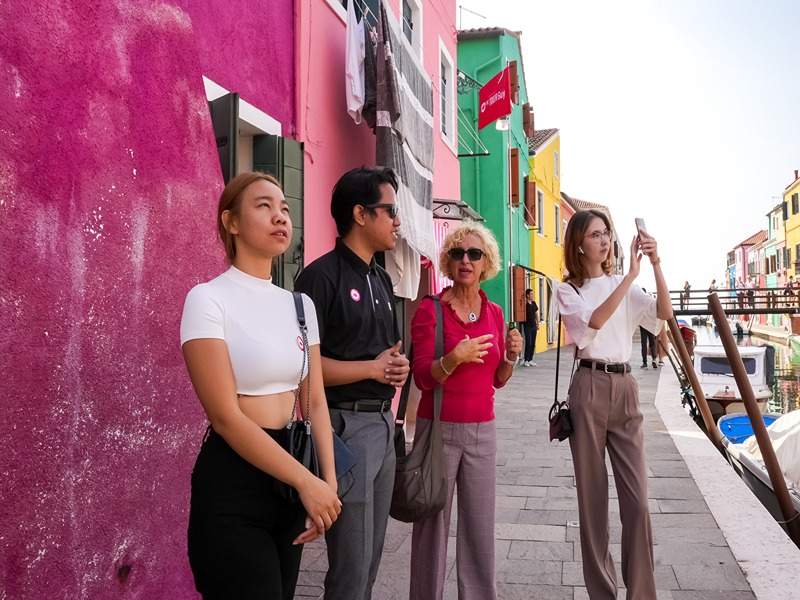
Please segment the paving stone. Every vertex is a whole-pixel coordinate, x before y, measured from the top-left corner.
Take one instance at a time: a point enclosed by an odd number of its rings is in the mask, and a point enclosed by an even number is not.
[[[673,569],[679,585],[682,590],[751,590],[738,565],[739,564],[703,565],[689,564],[687,565],[674,565]]]
[[[568,443],[549,443],[545,416],[550,406],[555,352],[537,354],[537,369],[518,369],[507,387],[497,391],[496,406],[498,443],[495,530],[495,549],[498,598],[502,600],[589,600],[583,583],[574,472]],[[644,417],[648,479],[648,502],[654,531],[657,595],[659,600],[756,600],[743,575],[653,404],[659,371],[647,370],[633,372],[639,383],[641,407]],[[412,525],[390,520],[383,558],[373,593],[373,600],[407,600]],[[296,598],[321,598],[328,563],[323,539],[305,546]],[[613,473],[608,459],[610,551],[622,586],[619,508]],[[444,600],[458,600],[457,572],[455,564],[457,521],[455,507],[450,524]],[[562,361],[562,381],[569,378],[569,361]],[[625,599],[625,591],[621,587],[617,598]]]

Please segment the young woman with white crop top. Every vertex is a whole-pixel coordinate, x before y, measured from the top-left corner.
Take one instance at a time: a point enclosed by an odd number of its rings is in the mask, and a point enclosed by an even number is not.
[[[293,598],[303,544],[325,532],[337,518],[342,506],[337,496],[331,429],[322,378],[315,307],[308,297],[303,297],[310,350],[311,373],[303,365],[303,343],[292,294],[274,285],[269,277],[273,261],[290,246],[292,231],[289,209],[278,182],[267,174],[251,172],[238,175],[225,186],[218,207],[218,227],[231,267],[212,281],[192,287],[186,298],[180,332],[184,357],[194,388],[211,424],[193,471],[188,540],[189,557],[197,589],[205,599]],[[312,433],[323,478],[314,476],[284,450],[287,423],[291,417],[302,369],[301,393],[310,384]],[[275,491],[279,481],[296,488],[301,502],[292,504]]]
[[[608,478],[605,461],[606,448],[610,456],[618,493],[622,526],[622,570],[628,600],[656,600],[651,528],[648,507],[647,482],[643,435],[643,419],[639,404],[637,383],[632,376],[629,362],[634,332],[640,325],[655,335],[672,313],[668,290],[661,270],[656,240],[642,231],[632,242],[629,272],[625,276],[612,275],[613,245],[611,225],[607,216],[598,210],[578,211],[570,220],[565,235],[566,282],[557,289],[557,300],[567,331],[578,346],[578,365],[570,387],[569,398],[573,429],[570,441],[577,487],[584,580],[591,600],[610,600],[618,598],[614,562],[609,550],[608,505]],[[638,275],[643,254],[653,266],[658,298],[648,295],[634,282]]]

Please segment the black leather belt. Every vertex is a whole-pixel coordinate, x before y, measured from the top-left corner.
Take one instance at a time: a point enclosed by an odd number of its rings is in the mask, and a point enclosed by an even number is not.
[[[580,367],[589,368],[593,368],[606,373],[628,373],[632,371],[629,363],[608,363],[600,361],[596,361],[587,359],[582,359],[578,362]]]
[[[359,400],[355,401],[350,401],[340,402],[330,405],[330,409],[347,410],[355,412],[385,412],[391,409],[392,404],[392,400],[386,400],[382,401],[378,400]]]

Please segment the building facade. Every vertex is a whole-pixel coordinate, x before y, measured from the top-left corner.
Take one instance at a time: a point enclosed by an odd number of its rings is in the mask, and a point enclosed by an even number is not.
[[[227,268],[215,228],[217,200],[226,179],[252,167],[272,172],[281,180],[292,211],[294,242],[272,275],[287,288],[302,265],[333,247],[335,232],[329,209],[332,185],[345,170],[375,162],[375,136],[365,124],[356,125],[345,109],[345,12],[339,0],[243,0],[233,3],[173,1],[58,5],[36,0],[0,8],[7,26],[0,42],[2,115],[0,170],[5,184],[0,196],[0,218],[17,222],[16,213],[30,216],[0,238],[0,326],[14,342],[0,357],[3,372],[16,372],[7,383],[0,433],[10,449],[0,459],[5,481],[0,501],[16,522],[0,539],[7,597],[195,597],[194,587],[185,552],[190,473],[208,423],[186,375],[177,333],[185,294],[196,283],[209,280]],[[455,2],[391,0],[386,9],[429,77],[432,90],[433,198],[459,202],[460,187],[456,121],[456,55]]]
[[[459,124],[462,139],[460,164],[461,199],[485,219],[485,224],[494,232],[500,248],[502,267],[498,276],[482,285],[488,297],[501,306],[508,320],[524,321],[524,293],[531,268],[530,231],[525,219],[528,164],[528,138],[533,132],[532,114],[528,102],[525,74],[522,61],[519,33],[499,28],[458,31],[458,70],[474,85],[458,96],[458,106],[462,117]],[[476,131],[479,111],[478,88],[504,69],[514,66],[511,79],[512,111],[507,120],[498,121]]]
[[[786,282],[785,247],[785,230],[783,218],[783,205],[778,203],[767,215],[767,239],[764,245],[764,256],[765,286],[769,288],[783,288]],[[768,316],[767,323],[774,326],[782,326],[784,317],[782,315],[774,314]]]
[[[544,324],[537,338],[536,352],[544,351],[557,343],[557,325],[549,318],[557,284],[562,279],[564,270],[563,249],[564,221],[563,208],[564,202],[561,192],[561,158],[560,137],[558,129],[542,129],[535,131],[529,142],[529,160],[530,170],[528,179],[532,184],[531,194],[534,199],[526,209],[526,222],[529,226],[532,270],[529,285],[540,309],[540,319]]]
[[[785,238],[786,256],[787,278],[791,275],[796,281],[800,270],[800,173],[795,169],[793,181],[783,191],[783,215],[785,223]]]

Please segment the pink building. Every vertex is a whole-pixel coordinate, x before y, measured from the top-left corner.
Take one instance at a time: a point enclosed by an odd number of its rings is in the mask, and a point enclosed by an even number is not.
[[[0,41],[0,178],[0,217],[7,226],[0,242],[0,328],[4,333],[0,367],[5,375],[0,435],[6,442],[0,465],[5,478],[0,497],[5,517],[1,547],[4,593],[10,598],[73,597],[194,597],[185,541],[191,468],[207,423],[186,374],[178,344],[178,325],[186,290],[224,270],[223,250],[215,237],[214,218],[223,174],[257,167],[275,172],[283,181],[294,210],[295,246],[281,267],[286,282],[300,265],[331,248],[335,233],[328,209],[332,185],[347,168],[374,163],[375,138],[366,125],[356,126],[346,113],[344,98],[344,12],[338,0],[307,0],[84,3],[57,4],[34,0],[0,6],[5,31]],[[388,7],[396,20],[403,14],[410,41],[432,79],[434,92],[434,199],[459,200],[455,102],[455,2],[391,0]]]
[[[306,227],[316,233],[306,240],[305,259],[309,262],[329,250],[334,243],[336,231],[328,210],[332,186],[344,172],[357,166],[375,164],[375,136],[365,122],[357,126],[347,113],[345,101],[345,54],[346,12],[343,0],[298,0],[296,29],[299,39],[297,62],[299,74],[297,89],[298,140],[303,143],[304,155],[306,211]],[[456,109],[456,5],[454,1],[441,2],[428,0],[388,0],[389,17],[402,22],[403,40],[420,59],[433,85],[433,199],[458,200],[460,195]],[[376,0],[367,0],[367,26],[374,26],[379,4]],[[356,0],[359,7],[365,3]]]

